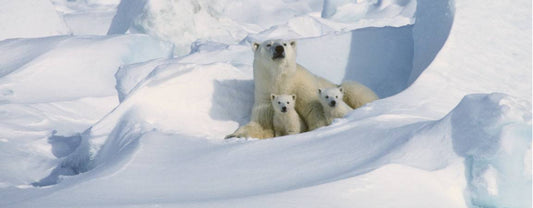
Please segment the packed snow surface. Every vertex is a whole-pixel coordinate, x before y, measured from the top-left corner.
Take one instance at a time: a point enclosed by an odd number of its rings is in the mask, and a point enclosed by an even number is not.
[[[0,45],[0,207],[443,207],[532,207],[531,155],[532,139],[531,117],[531,1],[523,0],[512,2],[469,0],[324,0],[293,1],[135,0],[52,0],[39,2],[36,7],[23,6],[30,1],[4,1],[0,18]],[[315,74],[337,83],[347,80],[356,80],[372,88],[382,98],[349,113],[345,118],[335,120],[332,125],[301,134],[263,140],[244,138],[222,139],[249,120],[254,92],[251,43],[272,38],[297,39],[297,61]],[[28,22],[13,22],[20,17]]]
[[[112,20],[115,15],[118,4],[121,0],[50,0],[53,4],[58,14],[62,16],[65,23],[74,35],[106,35]]]
[[[0,40],[3,40],[13,38],[26,38],[39,37],[70,34],[71,32],[54,9],[54,7],[50,1],[46,0],[18,0],[14,1],[10,0],[1,0],[0,15]]]
[[[359,12],[359,18],[350,17],[354,9],[340,9],[339,13],[344,13],[330,18],[321,18],[321,5],[332,7],[337,6],[327,1],[323,2],[319,0],[297,1],[275,0],[268,1],[256,0],[190,0],[179,1],[159,0],[131,0],[121,2],[107,34],[146,33],[173,42],[176,46],[175,50],[177,55],[184,55],[190,52],[190,44],[198,39],[209,40],[229,44],[236,44],[248,36],[262,40],[270,38],[299,38],[319,36],[336,31],[348,31],[357,28],[376,26],[401,26],[411,24],[414,20],[416,1],[412,0],[401,0],[369,1],[357,6],[367,8],[364,12]]]

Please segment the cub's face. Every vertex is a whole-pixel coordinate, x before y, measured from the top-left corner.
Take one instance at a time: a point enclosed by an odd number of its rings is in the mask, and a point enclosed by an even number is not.
[[[284,113],[288,112],[290,110],[294,109],[294,108],[296,97],[295,95],[279,95],[271,94],[271,101],[275,111],[279,112]]]
[[[318,89],[318,91],[320,98],[321,103],[325,106],[334,107],[338,106],[339,102],[343,102],[343,89],[340,87],[336,87],[334,88],[322,88]]]
[[[293,40],[289,41],[279,40],[268,40],[261,43],[253,43],[252,46],[255,55],[255,59],[259,59],[267,61],[280,62],[286,60],[295,60],[296,54],[296,42]]]

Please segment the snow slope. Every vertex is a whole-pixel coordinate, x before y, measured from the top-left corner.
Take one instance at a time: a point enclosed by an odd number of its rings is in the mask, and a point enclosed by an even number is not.
[[[120,1],[118,0],[50,0],[54,5],[58,13],[63,19],[66,25],[74,35],[105,35],[117,10],[117,6]]]
[[[126,35],[128,36],[90,37],[75,37],[63,36],[29,39],[13,39],[0,42],[0,51],[6,51],[0,54],[1,67],[0,72],[0,136],[2,148],[0,163],[5,169],[0,174],[2,186],[29,184],[39,180],[48,174],[49,170],[57,165],[58,158],[72,151],[77,146],[61,147],[79,142],[61,141],[60,137],[78,138],[78,133],[83,131],[100,119],[117,105],[118,101],[116,97],[114,74],[121,65],[172,56],[172,45],[143,35]]]
[[[531,1],[504,2],[420,0],[416,2],[387,0],[337,4],[333,1],[273,2],[271,7],[259,7],[257,12],[246,12],[258,1],[214,4],[209,1],[184,1],[179,3],[193,7],[170,7],[170,1],[154,0],[150,1],[122,1],[109,31],[114,34],[132,32],[144,33],[173,42],[175,47],[146,35],[79,36],[0,41],[0,50],[16,52],[1,56],[0,87],[2,95],[0,130],[1,168],[0,194],[2,207],[375,207],[531,207],[531,9]],[[267,38],[298,38],[298,61],[315,73],[336,82],[358,80],[372,88],[383,98],[360,108],[329,126],[301,134],[265,140],[247,139],[222,140],[224,136],[248,121],[253,100],[252,59],[250,42]],[[200,31],[182,43],[174,41],[183,33],[164,20],[183,11],[196,14],[186,18],[207,18],[214,26],[215,32],[198,27],[195,22],[187,26]],[[357,17],[349,15],[362,6],[367,12]],[[335,12],[321,10],[322,3],[335,7]],[[187,55],[169,58],[174,50]],[[219,37],[243,33],[228,40]],[[71,82],[56,77],[80,78]],[[230,27],[219,21],[230,19]],[[70,54],[83,54],[83,60]]]
[[[328,33],[338,31],[348,31],[358,28],[374,26],[400,26],[412,23],[416,5],[416,1],[407,1],[389,0],[381,2],[371,1],[362,5],[370,9],[363,18],[342,20],[320,18],[320,14],[322,1],[317,0],[299,1],[292,1],[276,0],[267,2],[258,0],[236,1],[191,0],[181,1],[155,0],[133,0],[131,1],[122,1],[118,8],[117,13],[109,29],[108,34],[145,33],[172,42],[176,45],[175,51],[177,55],[185,55],[189,53],[191,43],[199,39],[219,42],[227,44],[235,44],[248,36],[254,39],[262,40],[272,38],[299,38],[315,36],[321,36]]]
[[[63,21],[57,13],[50,1],[44,0],[19,0],[15,1],[7,0],[2,0],[0,10],[0,40],[10,39],[11,38],[24,38],[39,37],[70,34],[70,31]]]

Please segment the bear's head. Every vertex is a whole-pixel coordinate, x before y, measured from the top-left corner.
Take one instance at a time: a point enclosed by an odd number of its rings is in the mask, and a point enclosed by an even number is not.
[[[280,40],[268,40],[261,43],[257,43],[255,42],[251,45],[254,52],[254,62],[260,62],[266,66],[287,65],[296,65],[296,41],[292,40],[288,41]]]
[[[277,112],[285,113],[289,111],[290,110],[294,109],[295,102],[296,100],[296,95],[281,95],[271,94],[271,100],[274,110]]]
[[[323,106],[336,107],[341,102],[343,102],[343,92],[344,94],[343,88],[339,86],[340,87],[328,88],[322,88],[318,89],[320,100]]]

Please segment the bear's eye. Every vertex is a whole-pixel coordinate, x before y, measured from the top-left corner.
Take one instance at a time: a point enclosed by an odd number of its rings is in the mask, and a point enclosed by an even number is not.
[[[330,98],[328,97],[330,96],[325,96],[326,99]]]
[[[289,102],[286,103],[289,104]]]
[[[280,104],[282,103],[278,101],[278,104]]]
[[[266,47],[271,47],[271,44],[267,44]]]
[[[338,98],[338,96],[335,96],[335,98]]]
[[[287,46],[287,44],[285,43],[282,45]]]

